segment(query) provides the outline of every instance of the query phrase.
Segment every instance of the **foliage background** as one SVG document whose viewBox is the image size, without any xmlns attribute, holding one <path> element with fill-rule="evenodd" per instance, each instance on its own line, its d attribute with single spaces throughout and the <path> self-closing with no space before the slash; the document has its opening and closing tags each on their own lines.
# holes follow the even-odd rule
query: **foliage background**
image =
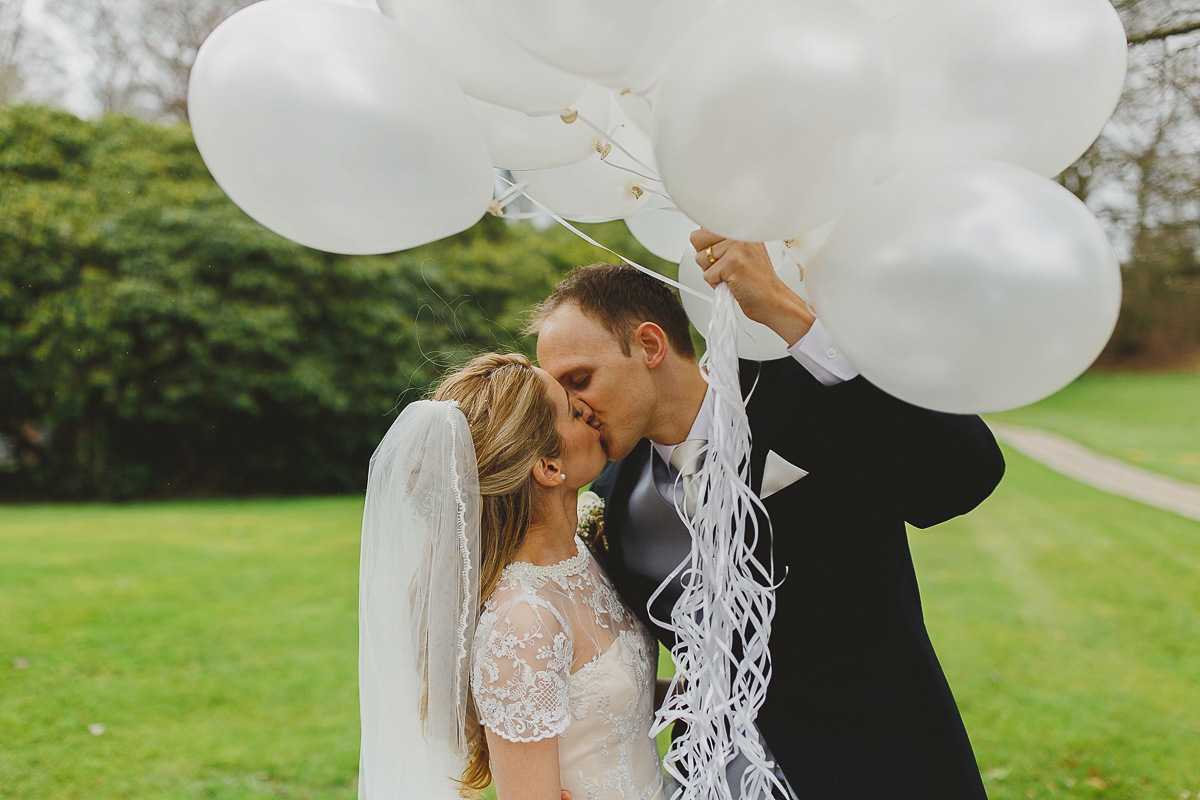
<svg viewBox="0 0 1200 800">
<path fill-rule="evenodd" d="M 520 317 L 570 266 L 608 257 L 556 227 L 542 230 L 489 217 L 461 235 L 404 253 L 370 258 L 341 257 L 309 250 L 264 230 L 235 208 L 207 174 L 186 128 L 188 74 L 198 48 L 212 27 L 250 0 L 0 0 L 0 499 L 119 499 L 198 495 L 343 492 L 361 489 L 363 465 L 394 412 L 469 349 L 525 349 Z M 1096 143 L 1058 179 L 1099 214 L 1123 262 L 1125 290 L 1121 321 L 1098 365 L 1101 369 L 1200 368 L 1200 0 L 1112 0 L 1129 34 L 1129 77 L 1118 111 Z M 593 232 L 619 252 L 672 274 L 674 267 L 647 254 L 618 222 Z M 63 104 L 93 121 L 19 102 Z"/>
<path fill-rule="evenodd" d="M 558 227 L 542 231 L 490 217 L 458 236 L 406 252 L 378 257 L 344 257 L 310 250 L 269 232 L 239 211 L 209 177 L 186 126 L 163 127 L 118 114 L 92 122 L 31 105 L 0 110 L 0 432 L 7 443 L 0 454 L 0 498 L 123 498 L 174 495 L 344 492 L 361 489 L 368 457 L 400 404 L 419 395 L 443 368 L 473 349 L 529 349 L 519 334 L 525 313 L 570 267 L 605 255 Z M 653 260 L 619 223 L 596 233 L 629 257 Z"/>
</svg>

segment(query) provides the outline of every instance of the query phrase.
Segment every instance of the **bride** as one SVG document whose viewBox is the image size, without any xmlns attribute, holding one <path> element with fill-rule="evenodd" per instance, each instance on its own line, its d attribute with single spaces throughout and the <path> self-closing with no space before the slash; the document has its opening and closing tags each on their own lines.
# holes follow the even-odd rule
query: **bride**
<svg viewBox="0 0 1200 800">
<path fill-rule="evenodd" d="M 360 800 L 436 800 L 474 793 L 493 781 L 498 800 L 557 800 L 567 792 L 576 800 L 666 800 L 667 792 L 650 728 L 653 721 L 657 646 L 645 628 L 621 602 L 577 534 L 577 491 L 598 476 L 606 462 L 597 433 L 554 380 L 519 355 L 485 354 L 445 378 L 431 399 L 410 404 L 388 431 L 372 459 L 364 514 L 360 584 L 360 691 L 362 730 L 359 794 Z"/>
</svg>

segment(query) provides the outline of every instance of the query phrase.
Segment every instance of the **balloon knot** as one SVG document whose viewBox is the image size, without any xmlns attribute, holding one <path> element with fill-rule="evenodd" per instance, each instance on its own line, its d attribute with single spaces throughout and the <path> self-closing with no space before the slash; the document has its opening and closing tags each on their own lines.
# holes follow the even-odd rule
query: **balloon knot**
<svg viewBox="0 0 1200 800">
<path fill-rule="evenodd" d="M 781 240 L 785 247 L 790 248 L 797 246 L 801 240 L 802 237 L 794 237 L 789 239 Z"/>
<path fill-rule="evenodd" d="M 493 199 L 489 204 L 487 208 L 487 213 L 497 217 L 504 217 L 504 209 L 497 199 Z"/>
<path fill-rule="evenodd" d="M 566 108 L 560 113 L 560 117 L 565 123 L 569 124 L 575 122 L 580 114 L 577 109 Z"/>
<path fill-rule="evenodd" d="M 600 156 L 601 160 L 606 158 L 612 150 L 612 146 L 611 142 L 603 142 L 597 141 L 596 145 L 596 149 Z"/>
<path fill-rule="evenodd" d="M 625 96 L 631 94 L 633 90 L 630 88 L 624 88 L 618 93 L 622 96 Z"/>
<path fill-rule="evenodd" d="M 631 187 L 631 191 L 635 198 L 639 198 L 643 195 L 644 191 L 640 186 L 636 186 Z"/>
</svg>

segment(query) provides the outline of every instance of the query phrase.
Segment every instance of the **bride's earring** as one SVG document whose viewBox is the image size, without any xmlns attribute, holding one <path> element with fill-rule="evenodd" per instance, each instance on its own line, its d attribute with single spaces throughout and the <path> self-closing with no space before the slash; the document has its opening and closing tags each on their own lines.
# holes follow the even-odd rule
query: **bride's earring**
<svg viewBox="0 0 1200 800">
<path fill-rule="evenodd" d="M 560 483 L 565 483 L 565 477 L 566 479 L 565 473 L 560 473 Z"/>
</svg>

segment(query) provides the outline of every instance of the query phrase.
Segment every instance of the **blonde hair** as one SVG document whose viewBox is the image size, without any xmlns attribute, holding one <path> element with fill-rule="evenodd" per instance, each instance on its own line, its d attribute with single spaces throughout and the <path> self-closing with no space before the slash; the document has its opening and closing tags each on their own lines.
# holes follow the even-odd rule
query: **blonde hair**
<svg viewBox="0 0 1200 800">
<path fill-rule="evenodd" d="M 480 605 L 494 591 L 504 567 L 513 562 L 533 519 L 534 505 L 533 467 L 541 457 L 560 455 L 563 444 L 556 425 L 557 410 L 530 361 L 524 355 L 489 353 L 474 358 L 440 382 L 432 398 L 436 400 L 456 400 L 469 425 L 477 457 L 481 501 Z M 473 703 L 469 701 L 466 724 L 468 763 L 461 780 L 464 795 L 485 788 L 492 780 L 486 740 Z"/>
</svg>

